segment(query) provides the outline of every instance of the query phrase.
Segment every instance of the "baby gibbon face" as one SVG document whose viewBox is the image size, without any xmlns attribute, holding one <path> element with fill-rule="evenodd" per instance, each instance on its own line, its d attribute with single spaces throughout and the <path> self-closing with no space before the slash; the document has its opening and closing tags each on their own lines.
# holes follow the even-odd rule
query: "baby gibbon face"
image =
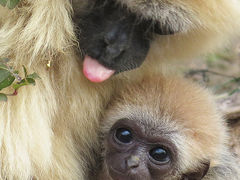
<svg viewBox="0 0 240 180">
<path fill-rule="evenodd" d="M 107 143 L 106 164 L 110 165 L 108 168 L 110 175 L 113 179 L 123 179 L 127 180 L 134 179 L 142 179 L 147 180 L 154 179 L 158 179 L 158 177 L 163 177 L 171 172 L 174 166 L 176 166 L 177 154 L 177 149 L 176 147 L 167 136 L 154 136 L 146 135 L 145 130 L 138 122 L 126 119 L 122 119 L 117 121 L 111 129 L 107 137 Z"/>
<path fill-rule="evenodd" d="M 206 175 L 213 164 L 218 161 L 221 154 L 225 149 L 226 128 L 222 119 L 218 113 L 212 98 L 207 91 L 196 85 L 183 79 L 178 78 L 152 77 L 150 78 L 145 78 L 142 82 L 129 85 L 124 88 L 114 97 L 107 110 L 106 115 L 102 123 L 103 125 L 102 131 L 104 136 L 103 146 L 104 150 L 103 154 L 105 171 L 107 175 L 101 179 L 126 180 L 137 180 L 141 179 L 148 180 L 178 180 L 187 179 L 196 180 L 201 179 Z"/>
</svg>

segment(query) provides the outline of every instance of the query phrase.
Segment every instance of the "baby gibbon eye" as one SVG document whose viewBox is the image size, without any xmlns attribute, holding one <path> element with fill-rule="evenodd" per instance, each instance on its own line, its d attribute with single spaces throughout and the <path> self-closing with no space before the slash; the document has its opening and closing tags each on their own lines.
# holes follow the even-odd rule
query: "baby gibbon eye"
<svg viewBox="0 0 240 180">
<path fill-rule="evenodd" d="M 115 137 L 115 138 L 117 141 L 118 142 L 125 144 L 127 144 L 131 142 L 133 138 L 132 135 L 131 131 L 125 128 L 119 128 L 116 130 Z"/>
<path fill-rule="evenodd" d="M 151 149 L 149 152 L 150 157 L 154 160 L 154 162 L 162 164 L 168 163 L 170 160 L 170 153 L 169 155 L 168 151 L 161 147 L 158 147 Z"/>
</svg>

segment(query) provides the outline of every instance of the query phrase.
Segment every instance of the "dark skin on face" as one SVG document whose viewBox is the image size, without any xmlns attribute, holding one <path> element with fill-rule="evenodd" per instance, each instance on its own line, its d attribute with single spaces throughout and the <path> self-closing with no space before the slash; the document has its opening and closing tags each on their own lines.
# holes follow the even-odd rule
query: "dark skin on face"
<svg viewBox="0 0 240 180">
<path fill-rule="evenodd" d="M 79 40 L 80 46 L 84 53 L 92 58 L 97 60 L 99 64 L 103 65 L 103 66 L 113 70 L 117 73 L 133 69 L 139 67 L 143 62 L 148 52 L 153 33 L 163 34 L 174 34 L 168 27 L 163 27 L 159 28 L 159 25 L 150 20 L 144 20 L 131 12 L 125 7 L 116 3 L 115 0 L 98 0 L 91 2 L 93 3 L 86 8 L 90 9 L 84 14 L 76 14 L 74 18 L 76 25 L 81 31 L 77 33 Z"/>
<path fill-rule="evenodd" d="M 159 136 L 155 136 L 145 133 L 144 128 L 136 121 L 125 119 L 120 119 L 113 125 L 106 138 L 106 149 L 105 160 L 106 166 L 110 176 L 114 180 L 163 180 L 167 177 L 169 179 L 174 173 L 176 171 L 178 159 L 178 155 L 176 146 L 166 137 L 165 138 L 163 133 Z M 209 167 L 209 162 L 205 162 L 201 168 L 179 175 L 179 180 L 201 180 L 205 176 L 208 171 Z M 106 177 L 102 179 L 111 180 Z"/>
<path fill-rule="evenodd" d="M 159 179 L 160 177 L 164 177 L 169 174 L 174 166 L 177 159 L 176 147 L 168 140 L 161 137 L 154 137 L 146 136 L 141 128 L 138 124 L 133 121 L 124 119 L 118 121 L 112 128 L 109 133 L 107 139 L 107 147 L 106 160 L 108 167 L 109 173 L 114 180 L 133 180 L 142 179 L 146 180 Z"/>
</svg>

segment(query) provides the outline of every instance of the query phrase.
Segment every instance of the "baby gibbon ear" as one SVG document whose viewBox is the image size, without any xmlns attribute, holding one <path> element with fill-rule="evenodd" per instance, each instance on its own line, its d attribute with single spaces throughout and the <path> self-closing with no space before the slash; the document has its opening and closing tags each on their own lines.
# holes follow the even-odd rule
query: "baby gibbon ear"
<svg viewBox="0 0 240 180">
<path fill-rule="evenodd" d="M 200 167 L 194 171 L 188 172 L 190 173 L 183 174 L 182 178 L 180 179 L 183 180 L 201 180 L 207 173 L 209 169 L 210 165 L 210 161 L 209 161 L 202 163 L 201 167 Z"/>
</svg>

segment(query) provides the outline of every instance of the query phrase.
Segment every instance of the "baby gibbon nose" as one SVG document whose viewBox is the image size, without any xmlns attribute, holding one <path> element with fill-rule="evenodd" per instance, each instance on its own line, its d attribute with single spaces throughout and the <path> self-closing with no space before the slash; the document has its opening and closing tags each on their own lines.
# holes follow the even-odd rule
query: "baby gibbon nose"
<svg viewBox="0 0 240 180">
<path fill-rule="evenodd" d="M 127 167 L 128 169 L 137 168 L 138 167 L 140 162 L 140 158 L 137 156 L 133 155 L 129 157 L 126 161 Z"/>
</svg>

